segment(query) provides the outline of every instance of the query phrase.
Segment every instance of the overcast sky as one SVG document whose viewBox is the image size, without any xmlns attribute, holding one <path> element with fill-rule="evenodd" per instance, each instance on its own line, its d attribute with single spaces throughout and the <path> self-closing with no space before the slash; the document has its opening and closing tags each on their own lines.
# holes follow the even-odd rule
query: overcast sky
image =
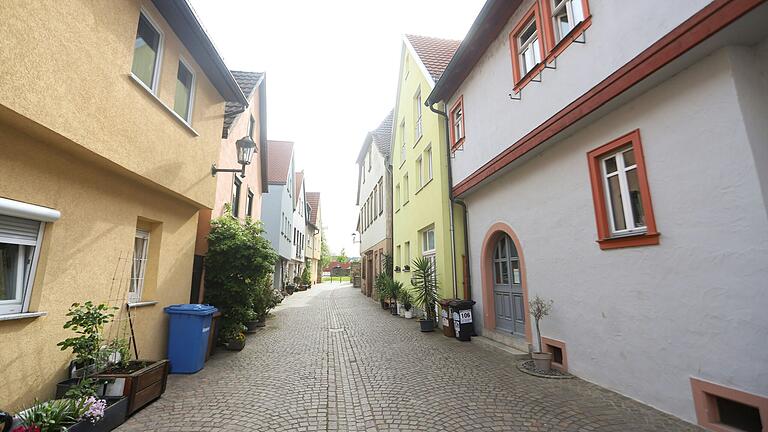
<svg viewBox="0 0 768 432">
<path fill-rule="evenodd" d="M 375 128 L 394 105 L 402 35 L 407 33 L 454 39 L 463 38 L 483 4 L 484 0 L 210 0 L 189 0 L 230 70 L 266 71 L 267 75 L 268 139 L 295 141 L 297 170 L 305 169 L 307 190 L 320 192 L 323 223 L 331 251 L 337 252 L 345 248 L 349 256 L 359 255 L 359 245 L 353 245 L 351 235 L 355 228 L 358 210 L 355 204 L 357 174 L 355 160 L 367 132 Z"/>
</svg>

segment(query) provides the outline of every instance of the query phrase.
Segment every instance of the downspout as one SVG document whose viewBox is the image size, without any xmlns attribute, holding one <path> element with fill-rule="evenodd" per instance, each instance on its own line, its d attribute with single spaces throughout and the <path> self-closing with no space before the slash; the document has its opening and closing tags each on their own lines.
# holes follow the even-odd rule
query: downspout
<svg viewBox="0 0 768 432">
<path fill-rule="evenodd" d="M 454 198 L 454 203 L 461 206 L 463 209 L 464 219 L 463 217 L 464 225 L 463 223 L 464 233 L 464 250 L 466 259 L 468 264 L 470 262 L 469 251 L 469 245 L 468 214 L 468 210 L 465 202 L 461 200 Z M 467 290 L 468 298 L 465 300 L 472 300 L 471 278 L 470 275 L 470 265 L 467 265 L 465 269 L 465 277 L 467 284 Z"/>
<path fill-rule="evenodd" d="M 452 179 L 452 170 L 450 160 L 450 156 L 451 148 L 448 117 L 446 113 L 437 109 L 431 104 L 425 103 L 425 105 L 434 113 L 444 118 L 444 125 L 446 141 L 447 169 L 448 182 L 449 200 L 449 217 L 451 244 L 453 295 L 454 298 L 458 298 L 456 261 L 455 240 L 455 230 L 453 204 Z"/>
</svg>

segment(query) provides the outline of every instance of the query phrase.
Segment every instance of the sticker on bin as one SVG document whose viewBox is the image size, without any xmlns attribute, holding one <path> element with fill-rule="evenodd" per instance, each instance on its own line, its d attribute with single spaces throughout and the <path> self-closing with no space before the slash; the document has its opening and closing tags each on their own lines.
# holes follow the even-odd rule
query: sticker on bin
<svg viewBox="0 0 768 432">
<path fill-rule="evenodd" d="M 467 323 L 471 323 L 472 321 L 472 314 L 471 310 L 463 310 L 461 311 L 460 312 L 460 323 L 462 324 Z"/>
<path fill-rule="evenodd" d="M 206 333 L 209 332 L 210 328 L 211 327 L 205 327 L 202 329 L 202 333 Z"/>
</svg>

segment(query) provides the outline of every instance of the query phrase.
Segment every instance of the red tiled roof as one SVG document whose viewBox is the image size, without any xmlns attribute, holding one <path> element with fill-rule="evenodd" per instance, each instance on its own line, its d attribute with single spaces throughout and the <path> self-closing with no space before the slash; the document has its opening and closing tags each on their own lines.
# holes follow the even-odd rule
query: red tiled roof
<svg viewBox="0 0 768 432">
<path fill-rule="evenodd" d="M 317 227 L 317 216 L 320 204 L 320 192 L 306 192 L 306 199 L 311 208 L 309 220 L 309 223 Z"/>
<path fill-rule="evenodd" d="M 268 167 L 268 184 L 286 184 L 293 154 L 293 142 L 283 141 L 268 141 L 269 154 Z"/>
<path fill-rule="evenodd" d="M 434 81 L 438 81 L 448 65 L 453 55 L 461 44 L 461 40 L 454 40 L 444 39 L 415 35 L 405 35 L 409 42 L 413 47 L 422 62 L 432 77 Z"/>
</svg>

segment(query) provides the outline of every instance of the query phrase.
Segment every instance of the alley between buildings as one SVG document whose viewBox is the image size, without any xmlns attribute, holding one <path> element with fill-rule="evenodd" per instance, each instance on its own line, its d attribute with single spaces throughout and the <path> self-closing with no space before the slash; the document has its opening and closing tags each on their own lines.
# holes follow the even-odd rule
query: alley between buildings
<svg viewBox="0 0 768 432">
<path fill-rule="evenodd" d="M 441 332 L 420 333 L 416 321 L 392 316 L 349 284 L 325 283 L 286 298 L 259 332 L 252 334 L 242 352 L 219 352 L 195 375 L 171 375 L 165 395 L 132 417 L 118 431 L 480 431 L 687 431 L 699 428 L 610 391 L 581 380 L 549 380 L 520 373 L 512 356 L 477 340 L 462 342 L 443 336 Z"/>
</svg>

